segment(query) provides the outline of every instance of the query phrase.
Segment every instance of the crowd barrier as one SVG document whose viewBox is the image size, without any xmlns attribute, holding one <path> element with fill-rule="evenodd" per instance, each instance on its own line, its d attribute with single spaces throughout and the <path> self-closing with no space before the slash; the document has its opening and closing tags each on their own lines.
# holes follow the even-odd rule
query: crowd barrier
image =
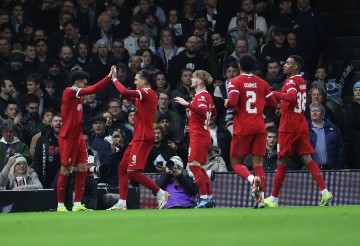
<svg viewBox="0 0 360 246">
<path fill-rule="evenodd" d="M 285 181 L 280 193 L 279 206 L 318 206 L 321 198 L 319 189 L 309 172 L 305 171 L 287 172 Z M 213 195 L 216 203 L 216 207 L 224 208 L 245 207 L 253 207 L 253 201 L 251 197 L 250 183 L 233 173 L 217 173 L 215 179 L 212 183 Z M 334 201 L 330 204 L 334 206 L 351 205 L 360 205 L 360 170 L 343 170 L 341 171 L 323 171 L 323 176 L 328 188 L 334 195 Z M 141 208 L 156 208 L 156 200 L 152 193 L 142 186 L 140 189 L 140 200 Z M 266 174 L 266 188 L 265 197 L 270 195 L 275 172 L 270 172 Z M 158 174 L 150 174 L 149 177 L 156 181 Z"/>
<path fill-rule="evenodd" d="M 20 212 L 43 211 L 55 211 L 57 206 L 56 197 L 56 192 L 50 189 L 49 190 L 27 191 L 0 191 L 0 212 Z M 253 207 L 253 202 L 250 192 L 250 184 L 231 172 L 232 173 L 216 173 L 215 179 L 212 183 L 213 193 L 216 203 L 216 207 L 224 208 L 245 207 Z M 280 195 L 279 206 L 318 206 L 321 197 L 320 192 L 316 184 L 311 177 L 310 172 L 288 172 L 282 189 Z M 360 205 L 360 170 L 344 170 L 340 171 L 323 171 L 323 176 L 327 185 L 329 190 L 333 193 L 334 199 L 331 204 L 332 206 L 355 205 Z M 156 197 L 148 190 L 144 186 L 129 188 L 128 201 L 128 209 L 134 209 L 140 208 L 147 209 L 157 207 Z M 117 189 L 103 189 L 98 188 L 98 194 L 97 209 L 106 209 L 102 200 L 102 196 L 107 193 L 118 193 Z M 266 189 L 265 196 L 269 196 L 271 191 L 274 174 L 275 173 L 271 172 L 266 174 Z M 156 180 L 160 174 L 148 174 L 151 179 Z"/>
</svg>

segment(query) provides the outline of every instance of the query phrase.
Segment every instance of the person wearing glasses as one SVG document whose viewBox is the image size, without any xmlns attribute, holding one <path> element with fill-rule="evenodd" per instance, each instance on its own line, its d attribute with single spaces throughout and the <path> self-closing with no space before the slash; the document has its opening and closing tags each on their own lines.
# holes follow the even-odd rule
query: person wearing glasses
<svg viewBox="0 0 360 246">
<path fill-rule="evenodd" d="M 14 156 L 9 157 L 7 163 L 4 167 L 0 174 L 0 190 L 5 188 L 9 190 L 31 190 L 42 189 L 43 187 L 40 181 L 39 181 L 37 173 L 33 169 L 29 167 L 27 161 L 24 156 L 19 154 L 15 154 Z"/>
</svg>

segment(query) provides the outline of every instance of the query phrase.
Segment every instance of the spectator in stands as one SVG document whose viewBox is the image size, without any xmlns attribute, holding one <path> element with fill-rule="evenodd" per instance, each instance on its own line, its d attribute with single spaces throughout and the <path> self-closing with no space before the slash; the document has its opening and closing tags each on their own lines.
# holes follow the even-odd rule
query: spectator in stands
<svg viewBox="0 0 360 246">
<path fill-rule="evenodd" d="M 93 128 L 93 132 L 90 138 L 89 142 L 89 146 L 96 151 L 99 155 L 99 159 L 101 164 L 107 164 L 109 170 L 115 170 L 115 173 L 109 174 L 111 176 L 115 175 L 116 177 L 117 171 L 117 162 L 116 164 L 116 168 L 112 168 L 111 165 L 114 164 L 113 161 L 115 151 L 112 147 L 111 134 L 107 131 L 106 124 L 106 118 L 101 115 L 98 115 L 92 118 Z M 108 183 L 107 179 L 108 175 L 103 177 L 100 177 L 99 182 L 103 182 Z"/>
<path fill-rule="evenodd" d="M 105 11 L 104 10 L 97 18 L 97 29 L 96 27 L 95 32 L 92 33 L 92 40 L 97 40 L 102 39 L 110 49 L 111 46 L 110 46 L 113 39 L 113 32 L 112 19 L 110 15 Z"/>
<path fill-rule="evenodd" d="M 198 12 L 195 14 L 194 21 L 192 32 L 192 35 L 199 37 L 200 37 L 207 43 L 210 38 L 209 35 L 210 37 L 211 30 L 210 30 L 208 25 L 206 13 L 202 12 Z"/>
<path fill-rule="evenodd" d="M 171 147 L 169 146 L 167 142 L 163 141 L 163 130 L 161 125 L 159 124 L 154 123 L 153 126 L 155 139 L 154 140 L 154 145 L 148 157 L 144 171 L 144 172 L 153 173 L 158 172 L 157 166 L 159 166 L 163 167 L 170 158 L 176 155 L 176 151 Z"/>
<path fill-rule="evenodd" d="M 8 190 L 33 190 L 42 189 L 43 187 L 38 178 L 37 174 L 33 169 L 29 167 L 26 158 L 20 154 L 16 154 L 8 159 L 7 163 L 2 170 L 0 174 L 0 187 L 7 187 Z"/>
<path fill-rule="evenodd" d="M 196 36 L 190 36 L 187 40 L 185 45 L 186 49 L 182 51 L 176 56 L 172 59 L 169 65 L 168 78 L 171 78 L 175 83 L 171 83 L 171 90 L 176 88 L 176 82 L 180 81 L 181 73 L 181 69 L 186 67 L 194 71 L 197 70 L 207 70 L 208 65 L 207 64 L 204 57 L 199 54 L 198 47 L 198 40 Z"/>
<path fill-rule="evenodd" d="M 266 65 L 271 58 L 278 60 L 281 66 L 285 63 L 286 59 L 291 55 L 295 54 L 295 52 L 289 45 L 286 41 L 286 32 L 284 28 L 280 27 L 276 27 L 274 30 L 273 36 L 273 40 L 268 42 L 269 43 L 265 44 L 261 51 L 261 53 L 259 59 L 263 66 L 267 66 Z"/>
<path fill-rule="evenodd" d="M 293 1 L 291 0 L 281 0 L 279 1 L 278 1 L 280 12 L 276 15 L 274 17 L 274 25 L 270 28 L 274 28 L 274 26 L 278 26 L 282 27 L 286 29 L 286 31 L 294 31 L 298 29 L 300 25 L 300 18 L 298 13 L 293 7 Z"/>
<path fill-rule="evenodd" d="M 315 152 L 311 155 L 313 159 L 319 166 L 323 170 L 336 170 L 344 168 L 345 152 L 344 143 L 339 128 L 328 120 L 324 118 L 325 112 L 325 107 L 320 104 L 312 104 L 310 111 L 311 118 L 308 122 L 310 131 L 310 140 Z"/>
<path fill-rule="evenodd" d="M 77 24 L 78 22 L 78 28 L 80 33 L 87 36 L 90 36 L 96 25 L 96 21 L 97 10 L 90 5 L 90 1 L 88 0 L 77 0 L 77 7 L 73 12 L 74 18 L 76 22 Z"/>
<path fill-rule="evenodd" d="M 287 34 L 286 38 L 288 43 L 290 47 L 294 49 L 296 54 L 298 53 L 297 50 L 297 36 L 296 32 L 292 31 L 289 31 Z"/>
<path fill-rule="evenodd" d="M 315 81 L 313 82 L 316 82 L 320 83 L 325 87 L 328 82 L 327 76 L 328 76 L 327 72 L 325 67 L 321 66 L 317 67 L 316 71 L 314 77 L 315 75 Z"/>
<path fill-rule="evenodd" d="M 63 26 L 66 21 L 74 19 L 73 18 L 72 13 L 63 11 L 62 10 L 59 14 L 57 26 L 57 30 L 53 29 L 54 28 L 48 29 L 49 33 L 49 37 L 48 42 L 49 46 L 49 50 L 52 57 L 58 57 L 58 55 L 60 51 L 58 48 L 62 46 L 60 45 L 63 44 L 65 34 L 64 32 L 64 28 Z M 65 1 L 68 2 L 72 2 L 70 1 Z"/>
<path fill-rule="evenodd" d="M 174 100 L 175 97 L 181 97 L 185 99 L 186 100 L 190 100 L 190 95 L 189 93 L 191 89 L 192 70 L 188 68 L 183 68 L 181 71 L 181 80 L 178 84 L 176 88 L 171 93 L 171 100 L 170 98 L 171 106 L 172 110 L 176 111 L 180 116 L 185 117 L 186 117 L 185 109 L 177 103 Z"/>
<path fill-rule="evenodd" d="M 171 32 L 172 37 L 174 45 L 178 47 L 182 47 L 183 46 L 185 41 L 184 40 L 185 36 L 189 33 L 190 27 L 191 26 L 186 24 L 185 26 L 184 22 L 179 21 L 181 20 L 180 13 L 178 9 L 176 9 L 172 8 L 168 10 L 167 15 L 167 21 L 165 29 L 169 29 Z M 161 36 L 160 34 L 160 38 L 161 40 Z"/>
<path fill-rule="evenodd" d="M 41 134 L 39 138 L 36 142 L 35 152 L 33 156 L 33 167 L 39 177 L 39 179 L 45 189 L 56 187 L 55 177 L 60 169 L 60 152 L 58 142 L 58 135 L 62 126 L 62 119 L 61 114 L 57 113 L 52 117 L 51 124 L 46 126 L 41 132 Z"/>
<path fill-rule="evenodd" d="M 156 83 L 155 84 L 154 88 L 153 88 L 157 93 L 158 94 L 163 90 L 170 90 L 170 85 L 167 81 L 165 72 L 161 71 L 160 71 L 156 73 L 155 78 Z"/>
<path fill-rule="evenodd" d="M 216 123 L 217 115 L 217 111 L 213 109 L 213 112 L 209 121 L 208 130 L 209 128 L 210 135 L 212 139 L 212 144 L 213 150 L 210 149 L 209 156 L 213 151 L 215 156 L 215 152 L 219 152 L 218 155 L 220 155 L 226 165 L 226 169 L 228 170 L 232 170 L 230 159 L 230 151 L 231 139 L 232 137 L 230 131 L 223 126 Z M 219 148 L 220 151 L 219 151 L 215 148 Z M 210 155 L 207 159 L 209 160 Z"/>
<path fill-rule="evenodd" d="M 158 38 L 159 29 L 160 27 L 157 22 L 158 22 L 154 14 L 153 13 L 149 13 L 145 15 L 144 30 L 144 34 L 150 38 L 154 39 L 152 40 L 157 40 Z"/>
<path fill-rule="evenodd" d="M 98 39 L 95 45 L 96 51 L 96 55 L 91 58 L 90 63 L 90 72 L 92 83 L 99 80 L 105 76 L 106 76 L 107 72 L 111 67 L 111 66 L 116 64 L 118 60 L 114 57 L 110 51 L 110 47 L 106 39 Z M 107 96 L 105 95 L 104 101 L 108 100 Z"/>
<path fill-rule="evenodd" d="M 155 59 L 155 57 L 152 50 L 150 49 L 140 50 L 140 49 L 134 54 L 142 56 L 144 63 L 144 69 L 155 75 L 155 74 L 161 70 L 165 70 L 163 69 L 158 69 L 160 68 L 157 63 Z M 158 64 L 161 66 L 162 66 L 162 64 Z"/>
<path fill-rule="evenodd" d="M 122 110 L 122 104 L 120 100 L 116 98 L 113 98 L 108 101 L 108 111 L 112 114 L 113 118 L 113 127 L 116 128 L 120 128 L 122 123 L 123 124 L 126 123 L 127 119 L 127 114 L 123 111 Z"/>
<path fill-rule="evenodd" d="M 37 72 L 41 73 L 45 75 L 47 74 L 47 69 L 50 61 L 50 57 L 48 53 L 48 46 L 46 42 L 46 39 L 38 39 L 35 41 L 36 59 L 38 61 L 38 65 Z"/>
<path fill-rule="evenodd" d="M 42 112 L 44 108 L 46 108 L 50 107 L 56 110 L 60 110 L 59 102 L 57 98 L 49 95 L 46 90 L 43 90 L 43 77 L 41 74 L 37 73 L 33 73 L 28 75 L 26 81 L 26 85 L 27 93 L 30 94 L 37 96 L 39 99 L 39 111 L 37 112 Z"/>
<path fill-rule="evenodd" d="M 107 111 L 103 111 L 99 114 L 106 118 L 106 128 L 110 129 L 109 130 L 109 132 L 112 132 L 113 130 L 113 117 L 111 113 Z"/>
<path fill-rule="evenodd" d="M 11 48 L 11 46 L 10 41 L 9 41 L 4 37 L 3 37 L 0 35 L 0 72 L 4 73 L 6 70 L 8 65 Z"/>
<path fill-rule="evenodd" d="M 34 159 L 35 153 L 36 144 L 41 135 L 41 131 L 45 129 L 47 126 L 51 126 L 52 120 L 55 114 L 57 114 L 57 113 L 54 109 L 50 108 L 47 108 L 43 110 L 41 114 L 42 124 L 43 122 L 43 127 L 40 132 L 39 132 L 32 137 L 30 147 L 29 149 L 31 155 Z"/>
<path fill-rule="evenodd" d="M 187 172 L 184 168 L 183 160 L 178 156 L 174 156 L 169 160 L 174 164 L 174 168 L 169 168 L 162 166 L 157 167 L 158 171 L 163 173 L 160 177 L 156 182 L 157 185 L 164 190 L 170 193 L 170 197 L 165 207 L 166 208 L 192 208 L 195 203 L 195 197 L 198 193 L 198 188 L 196 184 L 192 178 L 190 178 Z"/>
<path fill-rule="evenodd" d="M 131 30 L 131 32 L 129 36 L 124 39 L 124 46 L 128 51 L 130 56 L 133 56 L 138 49 L 139 49 L 138 38 L 144 34 L 143 31 L 144 23 L 143 19 L 139 16 L 132 16 L 130 24 Z M 155 44 L 153 39 L 149 38 L 150 42 L 150 44 L 149 48 L 155 51 Z"/>
<path fill-rule="evenodd" d="M 334 113 L 334 122 L 331 123 L 333 123 L 339 128 L 342 135 L 343 137 L 345 133 L 345 109 L 342 102 L 342 90 L 341 85 L 335 82 L 329 82 L 326 84 L 327 96 L 326 105 L 330 110 L 330 111 Z"/>
<path fill-rule="evenodd" d="M 14 87 L 12 82 L 9 78 L 5 77 L 6 78 L 1 78 L 0 83 L 0 116 L 2 119 L 6 118 L 5 111 L 6 106 L 8 102 L 11 98 L 11 96 L 14 90 Z"/>
<path fill-rule="evenodd" d="M 221 157 L 222 152 L 220 148 L 216 146 L 212 145 L 211 144 L 210 150 L 209 148 L 208 155 L 207 164 L 203 166 L 203 167 L 207 172 L 208 175 L 212 173 L 207 171 L 219 172 L 226 172 L 229 170 L 228 169 L 224 160 L 222 156 Z"/>
<path fill-rule="evenodd" d="M 134 7 L 133 13 L 134 15 L 138 15 L 144 18 L 148 13 L 152 13 L 155 15 L 159 22 L 162 27 L 164 25 L 166 21 L 166 17 L 163 9 L 159 6 L 155 5 L 153 0 L 139 0 L 138 5 Z"/>
<path fill-rule="evenodd" d="M 267 127 L 266 130 L 266 155 L 263 159 L 263 166 L 265 171 L 275 171 L 277 166 L 277 137 L 278 133 L 276 128 L 274 127 Z M 245 165 L 249 168 L 247 169 L 252 170 L 253 166 L 252 160 L 252 156 L 250 154 L 245 160 Z"/>
<path fill-rule="evenodd" d="M 248 54 L 249 47 L 248 42 L 246 38 L 238 38 L 235 42 L 235 49 L 227 59 L 226 58 L 225 64 L 232 62 L 239 63 L 239 60 L 242 54 Z"/>
<path fill-rule="evenodd" d="M 28 146 L 23 142 L 22 143 L 16 135 L 17 128 L 15 124 L 10 120 L 5 120 L 1 123 L 0 130 L 1 128 L 2 137 L 0 140 L 0 167 L 1 171 L 10 156 L 14 155 L 14 153 L 18 153 L 25 157 L 27 163 L 31 164 L 32 159 L 30 155 Z"/>
<path fill-rule="evenodd" d="M 350 103 L 346 106 L 346 122 L 348 123 L 346 129 L 347 130 L 346 134 L 347 138 L 348 154 L 348 168 L 353 169 L 360 169 L 360 150 L 359 152 L 360 146 L 360 81 L 357 81 L 353 87 L 353 91 L 354 101 Z"/>
<path fill-rule="evenodd" d="M 117 60 L 117 62 L 120 62 L 126 64 L 129 62 L 129 58 L 130 58 L 129 53 L 126 48 L 125 50 L 124 44 L 124 41 L 121 39 L 117 39 L 113 40 L 111 49 L 112 53 Z M 123 82 L 123 80 L 119 80 L 122 82 Z"/>
<path fill-rule="evenodd" d="M 170 98 L 171 96 L 169 91 L 165 90 L 162 90 L 158 95 L 158 108 L 156 111 L 155 122 L 159 122 L 158 117 L 162 114 L 167 113 L 170 118 L 170 127 L 177 132 L 181 129 L 181 125 L 182 119 L 180 115 L 176 112 L 174 110 L 170 109 Z"/>
<path fill-rule="evenodd" d="M 127 113 L 131 110 L 134 110 L 135 108 L 133 101 L 131 101 L 127 99 L 124 96 L 121 100 L 122 104 L 122 110 L 126 113 Z"/>
<path fill-rule="evenodd" d="M 4 69 L 4 74 L 12 81 L 15 88 L 22 93 L 26 92 L 26 88 L 25 83 L 27 74 L 23 67 L 23 65 L 25 61 L 25 57 L 21 50 L 13 50 L 10 55 L 8 59 L 8 64 L 7 68 Z"/>
<path fill-rule="evenodd" d="M 161 29 L 160 34 L 159 43 L 159 47 L 156 49 L 155 54 L 156 55 L 160 58 L 167 72 L 171 59 L 179 53 L 179 47 L 174 44 L 174 34 L 170 28 L 163 28 L 165 29 Z"/>
<path fill-rule="evenodd" d="M 278 60 L 272 58 L 268 60 L 267 67 L 267 72 L 265 76 L 265 81 L 270 85 L 271 89 L 275 90 L 279 90 L 281 89 L 286 78 L 284 73 L 282 71 L 282 67 L 279 62 Z"/>
<path fill-rule="evenodd" d="M 83 114 L 83 122 L 82 127 L 86 129 L 91 129 L 92 127 L 92 118 L 99 114 L 102 111 L 106 109 L 106 104 L 101 101 L 97 100 L 97 95 L 95 94 L 84 95 Z"/>
<path fill-rule="evenodd" d="M 218 116 L 218 121 L 220 125 L 225 125 L 226 123 L 225 118 L 228 112 L 233 112 L 233 110 L 231 109 L 225 109 L 223 105 L 224 105 L 224 100 L 229 98 L 228 97 L 228 85 L 230 81 L 230 79 L 232 79 L 239 75 L 240 71 L 239 70 L 238 63 L 234 61 L 227 63 L 224 68 L 225 80 L 215 88 L 214 93 L 214 97 L 213 97 Z M 231 121 L 232 121 L 234 117 L 231 117 L 226 120 Z M 239 43 L 244 41 L 238 41 Z"/>
<path fill-rule="evenodd" d="M 74 67 L 74 53 L 73 48 L 65 44 L 60 48 L 59 55 L 59 61 L 60 69 L 62 69 L 68 73 L 70 73 L 72 68 Z"/>
<path fill-rule="evenodd" d="M 312 104 L 322 104 L 325 108 L 325 112 L 324 117 L 328 119 L 333 123 L 334 123 L 335 119 L 334 113 L 326 106 L 327 97 L 327 93 L 323 85 L 319 83 L 314 83 L 309 91 L 310 102 L 307 105 L 305 111 L 305 115 L 308 121 L 310 118 L 310 111 Z"/>
<path fill-rule="evenodd" d="M 234 44 L 238 38 L 246 38 L 248 42 L 248 53 L 255 55 L 257 51 L 257 48 L 258 44 L 256 38 L 249 32 L 248 31 L 248 16 L 245 12 L 241 12 L 237 14 L 236 25 L 237 28 L 231 31 L 230 33 L 232 40 Z"/>
<path fill-rule="evenodd" d="M 205 52 L 205 56 L 208 61 L 209 65 L 210 72 L 213 76 L 214 77 L 222 78 L 224 75 L 224 68 L 226 59 L 233 53 L 234 49 L 234 44 L 230 41 L 228 42 L 225 35 L 226 34 L 221 31 L 213 31 L 210 36 L 211 41 L 211 45 L 209 50 Z"/>
<path fill-rule="evenodd" d="M 264 17 L 257 15 L 258 14 L 254 12 L 254 7 L 253 0 L 242 0 L 240 8 L 244 12 L 248 15 L 248 29 L 249 33 L 253 35 L 258 39 L 259 45 L 262 45 L 263 41 L 263 37 L 265 37 L 268 31 L 268 26 Z M 236 27 L 237 16 L 236 16 L 231 19 L 228 27 L 228 31 L 231 31 L 237 28 Z"/>
<path fill-rule="evenodd" d="M 326 37 L 321 14 L 318 10 L 311 6 L 310 0 L 297 0 L 297 11 L 299 15 L 300 19 L 300 26 L 297 32 L 298 34 L 298 51 L 300 55 L 304 58 L 306 64 L 304 69 L 309 72 L 309 74 L 313 75 L 322 57 L 325 45 L 325 37 Z"/>
<path fill-rule="evenodd" d="M 21 124 L 29 130 L 31 134 L 31 136 L 33 136 L 41 130 L 44 126 L 39 114 L 39 105 L 40 101 L 38 97 L 36 95 L 32 94 L 28 94 L 27 96 L 26 94 L 25 105 L 25 112 L 21 120 Z"/>
<path fill-rule="evenodd" d="M 16 127 L 15 129 L 16 133 L 15 133 L 18 139 L 28 145 L 30 144 L 32 136 L 29 130 L 21 124 L 22 114 L 20 107 L 18 102 L 13 100 L 9 100 L 7 105 L 5 109 L 5 114 L 7 117 L 7 119 L 14 123 Z M 32 161 L 28 162 L 31 163 L 31 162 Z"/>
</svg>

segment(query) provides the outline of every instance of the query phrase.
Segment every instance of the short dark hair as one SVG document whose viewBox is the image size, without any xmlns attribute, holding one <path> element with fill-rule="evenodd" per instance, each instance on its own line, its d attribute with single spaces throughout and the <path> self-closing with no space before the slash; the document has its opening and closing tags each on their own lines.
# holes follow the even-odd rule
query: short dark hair
<svg viewBox="0 0 360 246">
<path fill-rule="evenodd" d="M 41 118 L 43 119 L 45 114 L 49 112 L 53 114 L 55 117 L 56 114 L 60 114 L 58 113 L 52 108 L 49 107 L 44 109 L 43 110 L 41 113 Z"/>
<path fill-rule="evenodd" d="M 299 68 L 299 71 L 304 65 L 304 61 L 302 57 L 298 55 L 293 55 L 289 56 L 290 59 L 291 57 Z"/>
<path fill-rule="evenodd" d="M 78 80 L 83 80 L 85 79 L 89 81 L 90 79 L 90 77 L 88 73 L 83 70 L 75 70 L 77 71 L 73 71 L 70 76 L 70 81 L 72 85 Z"/>
<path fill-rule="evenodd" d="M 136 73 L 139 74 L 142 79 L 144 79 L 149 83 L 151 87 L 155 84 L 153 76 L 153 74 L 146 70 L 141 70 L 138 72 Z"/>
<path fill-rule="evenodd" d="M 239 61 L 241 69 L 246 72 L 251 72 L 255 66 L 256 65 L 256 61 L 255 57 L 249 54 L 245 54 L 240 57 Z"/>
<path fill-rule="evenodd" d="M 33 94 L 27 94 L 26 97 L 25 101 L 25 105 L 27 106 L 31 103 L 35 103 L 40 104 L 40 100 L 39 97 Z"/>
<path fill-rule="evenodd" d="M 266 129 L 266 133 L 273 133 L 278 134 L 278 132 L 276 128 L 276 127 L 271 126 L 267 128 Z"/>
</svg>

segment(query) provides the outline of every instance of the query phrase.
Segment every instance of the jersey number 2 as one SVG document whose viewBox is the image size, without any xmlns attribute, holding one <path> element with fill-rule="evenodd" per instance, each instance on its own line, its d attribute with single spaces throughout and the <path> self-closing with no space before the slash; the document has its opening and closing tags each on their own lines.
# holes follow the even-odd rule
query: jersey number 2
<svg viewBox="0 0 360 246">
<path fill-rule="evenodd" d="M 256 93 L 253 91 L 247 91 L 246 94 L 247 98 L 248 98 L 246 102 L 246 111 L 250 114 L 256 114 L 257 112 L 257 108 L 255 107 L 252 108 L 252 104 L 256 102 Z"/>
</svg>

